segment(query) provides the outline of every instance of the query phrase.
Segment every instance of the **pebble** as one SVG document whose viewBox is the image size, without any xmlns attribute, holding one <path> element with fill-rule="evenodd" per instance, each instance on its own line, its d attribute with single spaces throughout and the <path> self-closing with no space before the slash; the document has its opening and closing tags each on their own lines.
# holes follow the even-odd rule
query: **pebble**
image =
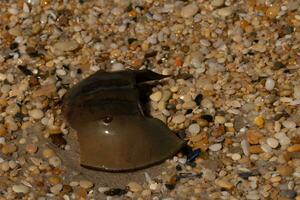
<svg viewBox="0 0 300 200">
<path fill-rule="evenodd" d="M 20 107 L 16 104 L 10 104 L 12 105 L 8 105 L 6 108 L 5 112 L 10 115 L 14 116 L 15 115 L 19 112 L 20 112 Z"/>
<path fill-rule="evenodd" d="M 262 128 L 264 125 L 265 121 L 263 117 L 261 116 L 257 116 L 256 118 L 255 116 L 254 122 L 257 127 Z"/>
<path fill-rule="evenodd" d="M 186 6 L 182 8 L 181 12 L 181 16 L 184 18 L 188 18 L 192 17 L 197 13 L 199 9 L 197 5 L 194 3 L 190 3 L 192 4 L 189 4 Z"/>
<path fill-rule="evenodd" d="M 51 149 L 47 148 L 43 150 L 42 154 L 44 158 L 49 158 L 55 155 L 54 151 Z"/>
<path fill-rule="evenodd" d="M 232 7 L 223 7 L 225 8 L 218 9 L 217 12 L 219 16 L 224 17 L 228 17 L 232 15 L 233 14 L 233 10 Z"/>
<path fill-rule="evenodd" d="M 211 3 L 211 5 L 215 7 L 219 7 L 223 5 L 224 4 L 224 0 L 212 0 Z"/>
<path fill-rule="evenodd" d="M 38 149 L 37 145 L 33 144 L 27 144 L 25 148 L 27 150 L 25 151 L 29 153 L 32 154 L 36 153 Z"/>
<path fill-rule="evenodd" d="M 216 123 L 214 124 L 224 124 L 225 122 L 225 117 L 223 116 L 215 116 L 214 122 Z"/>
<path fill-rule="evenodd" d="M 275 85 L 275 81 L 271 78 L 267 78 L 265 84 L 265 86 L 266 90 L 270 91 L 274 89 Z"/>
<path fill-rule="evenodd" d="M 210 150 L 215 152 L 221 150 L 222 148 L 222 144 L 218 143 L 211 145 L 209 147 Z"/>
<path fill-rule="evenodd" d="M 127 185 L 132 192 L 138 192 L 142 191 L 143 187 L 139 184 L 136 182 L 129 182 Z"/>
<path fill-rule="evenodd" d="M 89 189 L 93 187 L 93 183 L 90 181 L 85 180 L 81 180 L 79 183 L 80 186 L 85 189 Z"/>
<path fill-rule="evenodd" d="M 111 71 L 119 71 L 124 70 L 124 65 L 121 63 L 114 63 L 112 66 Z"/>
<path fill-rule="evenodd" d="M 199 133 L 200 131 L 200 126 L 196 123 L 194 123 L 190 125 L 188 129 L 190 133 L 194 135 Z"/>
<path fill-rule="evenodd" d="M 60 41 L 54 44 L 53 47 L 55 51 L 63 52 L 72 51 L 78 48 L 79 46 L 79 45 L 76 41 L 70 40 L 66 40 L 64 41 Z"/>
<path fill-rule="evenodd" d="M 54 167 L 60 167 L 61 165 L 61 159 L 59 157 L 55 156 L 54 156 L 50 158 L 49 159 L 49 164 Z"/>
<path fill-rule="evenodd" d="M 283 121 L 282 124 L 285 128 L 292 129 L 294 129 L 296 127 L 296 123 L 292 121 Z"/>
<path fill-rule="evenodd" d="M 295 99 L 300 99 L 300 83 L 299 85 L 295 85 L 294 87 L 294 91 L 293 94 Z"/>
<path fill-rule="evenodd" d="M 178 124 L 183 123 L 184 122 L 186 118 L 185 115 L 181 114 L 178 114 L 174 116 L 172 120 L 173 123 Z"/>
<path fill-rule="evenodd" d="M 269 139 L 268 137 L 266 141 L 267 143 L 270 147 L 275 149 L 276 148 L 279 146 L 279 143 L 277 139 L 273 138 L 270 137 Z"/>
<path fill-rule="evenodd" d="M 287 148 L 287 151 L 290 152 L 300 152 L 300 144 L 295 144 Z"/>
<path fill-rule="evenodd" d="M 155 92 L 150 95 L 150 99 L 153 101 L 157 102 L 161 100 L 162 96 L 162 92 L 160 91 L 156 91 L 158 92 Z"/>
<path fill-rule="evenodd" d="M 247 139 L 250 145 L 251 144 L 258 144 L 260 139 L 264 138 L 263 137 L 263 136 L 259 131 L 255 130 L 249 130 L 247 133 Z"/>
<path fill-rule="evenodd" d="M 282 176 L 288 176 L 292 175 L 293 171 L 294 171 L 293 168 L 287 165 L 281 165 L 277 167 L 277 172 Z"/>
<path fill-rule="evenodd" d="M 29 188 L 27 186 L 23 185 L 14 185 L 13 184 L 12 189 L 15 193 L 21 193 L 25 194 L 29 192 Z"/>
<path fill-rule="evenodd" d="M 233 153 L 231 157 L 232 159 L 232 160 L 236 161 L 241 159 L 241 155 L 238 153 L 234 153 L 234 155 Z"/>
<path fill-rule="evenodd" d="M 61 184 L 57 184 L 55 185 L 50 188 L 50 192 L 54 194 L 59 194 L 63 187 L 63 185 Z"/>
<path fill-rule="evenodd" d="M 217 185 L 222 188 L 227 189 L 225 190 L 230 190 L 235 186 L 233 184 L 226 180 L 220 179 L 218 179 L 215 181 L 216 185 Z"/>
<path fill-rule="evenodd" d="M 44 114 L 42 110 L 38 109 L 35 109 L 31 110 L 27 113 L 29 113 L 29 116 L 33 117 L 32 118 L 37 120 L 43 118 Z"/>
<path fill-rule="evenodd" d="M 14 153 L 17 149 L 16 145 L 12 144 L 4 144 L 2 147 L 2 153 L 5 154 L 10 154 Z"/>
</svg>

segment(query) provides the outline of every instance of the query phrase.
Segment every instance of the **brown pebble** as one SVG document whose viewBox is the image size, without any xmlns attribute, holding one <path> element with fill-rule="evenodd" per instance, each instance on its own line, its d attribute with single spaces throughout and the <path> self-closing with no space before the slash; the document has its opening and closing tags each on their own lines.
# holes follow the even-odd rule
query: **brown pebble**
<svg viewBox="0 0 300 200">
<path fill-rule="evenodd" d="M 38 149 L 37 145 L 33 144 L 27 144 L 25 148 L 27 153 L 32 154 L 36 153 Z"/>
<path fill-rule="evenodd" d="M 293 168 L 287 165 L 281 165 L 277 167 L 277 172 L 282 176 L 290 176 L 293 172 Z"/>
<path fill-rule="evenodd" d="M 247 139 L 250 144 L 258 144 L 260 139 L 264 137 L 263 136 L 259 131 L 255 130 L 249 130 L 247 133 Z"/>
<path fill-rule="evenodd" d="M 54 151 L 52 149 L 46 148 L 48 149 L 44 149 L 42 153 L 43 157 L 45 158 L 49 158 L 55 155 Z"/>
<path fill-rule="evenodd" d="M 70 185 L 63 185 L 63 187 L 61 193 L 63 195 L 67 194 L 71 192 L 72 192 L 73 189 L 72 188 Z"/>
<path fill-rule="evenodd" d="M 222 188 L 229 190 L 231 190 L 232 189 L 234 185 L 228 181 L 227 180 L 219 179 L 215 181 L 216 185 L 217 185 Z"/>
<path fill-rule="evenodd" d="M 287 151 L 290 152 L 300 152 L 300 144 L 295 144 L 287 148 Z"/>
<path fill-rule="evenodd" d="M 86 199 L 87 195 L 87 191 L 83 188 L 82 187 L 78 187 L 76 188 L 74 194 L 75 192 L 75 197 L 78 199 Z"/>
<path fill-rule="evenodd" d="M 214 128 L 211 134 L 211 135 L 215 137 L 219 137 L 223 135 L 225 132 L 225 126 L 224 125 L 220 125 L 215 127 Z"/>
<path fill-rule="evenodd" d="M 2 153 L 5 154 L 10 154 L 14 153 L 17 149 L 17 147 L 13 144 L 4 144 L 2 148 Z"/>
<path fill-rule="evenodd" d="M 253 145 L 249 147 L 249 152 L 253 154 L 258 154 L 263 152 L 263 151 L 260 146 L 261 145 Z"/>
</svg>

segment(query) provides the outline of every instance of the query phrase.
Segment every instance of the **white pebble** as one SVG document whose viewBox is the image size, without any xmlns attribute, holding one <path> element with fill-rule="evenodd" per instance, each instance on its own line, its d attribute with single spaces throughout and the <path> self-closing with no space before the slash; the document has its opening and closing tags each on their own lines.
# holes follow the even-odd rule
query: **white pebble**
<svg viewBox="0 0 300 200">
<path fill-rule="evenodd" d="M 93 183 L 90 181 L 85 180 L 81 180 L 79 183 L 80 186 L 85 189 L 89 189 L 89 188 L 93 187 Z"/>
<path fill-rule="evenodd" d="M 269 91 L 273 90 L 275 86 L 275 81 L 271 78 L 267 78 L 265 84 L 265 89 Z"/>
<path fill-rule="evenodd" d="M 267 144 L 263 144 L 262 143 L 261 148 L 265 153 L 269 153 L 272 152 L 272 148 Z"/>
<path fill-rule="evenodd" d="M 210 146 L 209 147 L 210 150 L 213 151 L 217 151 L 221 150 L 222 146 L 223 145 L 219 143 L 215 143 L 217 144 L 214 144 Z"/>
<path fill-rule="evenodd" d="M 149 187 L 151 190 L 156 190 L 158 188 L 158 184 L 154 182 L 155 183 L 151 183 Z"/>
<path fill-rule="evenodd" d="M 194 123 L 190 125 L 188 129 L 191 134 L 198 134 L 200 131 L 200 126 L 196 123 Z"/>
<path fill-rule="evenodd" d="M 234 155 L 233 153 L 231 157 L 232 159 L 232 160 L 236 161 L 241 159 L 241 155 L 238 153 L 234 153 Z"/>
<path fill-rule="evenodd" d="M 41 119 L 44 115 L 43 111 L 39 109 L 34 109 L 32 110 L 31 110 L 28 112 L 30 116 L 34 119 Z"/>
<path fill-rule="evenodd" d="M 29 188 L 27 186 L 23 185 L 13 185 L 12 188 L 13 191 L 17 193 L 24 193 L 25 194 L 29 192 Z"/>
<path fill-rule="evenodd" d="M 114 63 L 111 68 L 111 71 L 119 71 L 124 70 L 124 65 L 121 63 Z"/>
<path fill-rule="evenodd" d="M 250 145 L 247 140 L 246 141 L 245 139 L 241 141 L 241 147 L 243 151 L 243 153 L 247 156 L 249 156 L 250 153 L 249 150 Z"/>
<path fill-rule="evenodd" d="M 288 120 L 284 121 L 283 120 L 282 124 L 285 128 L 292 129 L 296 128 L 296 123 L 292 121 L 286 121 Z"/>
<path fill-rule="evenodd" d="M 186 6 L 182 8 L 181 12 L 181 16 L 184 18 L 188 18 L 192 17 L 197 13 L 199 9 L 197 5 L 193 3 L 192 3 L 190 4 L 189 4 Z"/>
<path fill-rule="evenodd" d="M 178 124 L 183 123 L 185 120 L 185 115 L 181 114 L 177 114 L 179 115 L 175 115 L 172 120 L 173 123 Z"/>
<path fill-rule="evenodd" d="M 274 138 L 268 138 L 266 141 L 268 145 L 272 148 L 277 148 L 279 144 L 278 140 Z"/>
<path fill-rule="evenodd" d="M 156 91 L 158 92 L 155 92 L 150 95 L 150 99 L 153 101 L 157 102 L 161 100 L 162 96 L 162 92 L 160 91 Z"/>
</svg>

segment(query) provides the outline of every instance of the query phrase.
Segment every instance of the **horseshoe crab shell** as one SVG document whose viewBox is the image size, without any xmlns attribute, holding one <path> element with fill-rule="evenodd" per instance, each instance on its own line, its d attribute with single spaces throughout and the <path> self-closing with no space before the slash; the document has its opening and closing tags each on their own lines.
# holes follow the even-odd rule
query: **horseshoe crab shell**
<svg viewBox="0 0 300 200">
<path fill-rule="evenodd" d="M 145 82 L 165 78 L 165 76 L 155 73 L 149 70 L 124 70 L 126 71 L 110 72 L 99 71 L 75 85 L 68 93 L 65 97 L 63 107 L 63 113 L 65 118 L 70 126 L 77 131 L 78 138 L 80 146 L 80 159 L 81 165 L 85 167 L 107 171 L 131 171 L 147 167 L 161 162 L 177 153 L 185 143 L 181 140 L 173 133 L 169 129 L 164 123 L 159 120 L 145 116 L 141 104 L 141 91 L 138 86 Z"/>
</svg>

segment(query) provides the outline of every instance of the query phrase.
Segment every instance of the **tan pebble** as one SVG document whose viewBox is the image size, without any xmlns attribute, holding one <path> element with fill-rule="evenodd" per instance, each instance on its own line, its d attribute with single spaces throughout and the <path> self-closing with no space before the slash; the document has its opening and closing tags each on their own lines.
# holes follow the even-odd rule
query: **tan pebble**
<svg viewBox="0 0 300 200">
<path fill-rule="evenodd" d="M 25 149 L 27 150 L 25 151 L 29 153 L 32 154 L 36 153 L 38 149 L 37 145 L 33 144 L 27 144 Z"/>
<path fill-rule="evenodd" d="M 49 158 L 55 155 L 54 151 L 52 149 L 46 148 L 48 149 L 44 149 L 42 153 L 43 157 L 45 158 Z"/>
<path fill-rule="evenodd" d="M 229 190 L 231 190 L 232 189 L 234 185 L 228 181 L 227 180 L 219 179 L 215 181 L 216 185 L 217 185 L 222 188 Z"/>
<path fill-rule="evenodd" d="M 258 154 L 263 152 L 263 150 L 262 150 L 260 145 L 253 145 L 249 147 L 249 152 L 253 154 Z"/>
<path fill-rule="evenodd" d="M 63 185 L 61 184 L 57 184 L 53 186 L 50 188 L 50 191 L 54 194 L 59 194 L 62 189 Z"/>
<path fill-rule="evenodd" d="M 69 185 L 63 185 L 63 187 L 61 191 L 61 193 L 62 195 L 70 193 L 72 191 L 72 187 Z"/>
<path fill-rule="evenodd" d="M 14 153 L 17 149 L 17 147 L 13 144 L 4 144 L 2 148 L 2 153 L 5 154 L 9 154 Z"/>
<path fill-rule="evenodd" d="M 10 169 L 9 164 L 8 162 L 2 162 L 4 163 L 0 163 L 1 169 L 1 170 L 5 172 L 9 170 Z"/>
<path fill-rule="evenodd" d="M 132 192 L 138 192 L 142 190 L 143 189 L 141 185 L 135 182 L 129 182 L 127 186 L 129 187 Z"/>
<path fill-rule="evenodd" d="M 150 95 L 150 99 L 153 101 L 157 102 L 161 100 L 162 96 L 162 92 L 160 91 L 156 91 L 158 92 L 155 92 Z"/>
<path fill-rule="evenodd" d="M 273 183 L 276 183 L 281 181 L 282 177 L 281 179 L 281 176 L 276 176 L 274 177 L 273 177 L 269 180 Z"/>
<path fill-rule="evenodd" d="M 84 188 L 85 189 L 89 189 L 93 187 L 93 183 L 91 181 L 85 180 L 81 180 L 79 183 L 80 187 Z"/>
<path fill-rule="evenodd" d="M 257 116 L 256 118 L 255 116 L 254 122 L 257 127 L 262 128 L 264 125 L 265 121 L 263 117 L 261 116 Z"/>
<path fill-rule="evenodd" d="M 300 200 L 300 196 L 299 194 L 296 198 L 296 200 Z"/>
<path fill-rule="evenodd" d="M 282 176 L 288 176 L 292 174 L 293 172 L 293 168 L 287 165 L 281 165 L 277 167 L 277 172 Z"/>
<path fill-rule="evenodd" d="M 31 110 L 27 113 L 34 119 L 41 119 L 44 115 L 43 111 L 39 109 L 34 109 L 32 110 Z"/>
<path fill-rule="evenodd" d="M 225 117 L 223 116 L 215 116 L 215 121 L 214 119 L 215 124 L 224 124 L 225 122 Z"/>
<path fill-rule="evenodd" d="M 141 194 L 142 194 L 142 196 L 146 197 L 151 195 L 151 190 L 146 189 L 148 190 L 143 190 Z"/>
<path fill-rule="evenodd" d="M 61 183 L 61 181 L 60 177 L 56 176 L 52 176 L 48 178 L 49 183 L 52 185 L 56 185 L 60 183 Z"/>
<path fill-rule="evenodd" d="M 263 136 L 259 131 L 255 130 L 249 130 L 247 133 L 247 139 L 250 144 L 258 144 L 260 139 L 264 137 Z"/>
<path fill-rule="evenodd" d="M 287 151 L 290 152 L 300 152 L 300 144 L 295 144 L 287 148 Z"/>
</svg>

